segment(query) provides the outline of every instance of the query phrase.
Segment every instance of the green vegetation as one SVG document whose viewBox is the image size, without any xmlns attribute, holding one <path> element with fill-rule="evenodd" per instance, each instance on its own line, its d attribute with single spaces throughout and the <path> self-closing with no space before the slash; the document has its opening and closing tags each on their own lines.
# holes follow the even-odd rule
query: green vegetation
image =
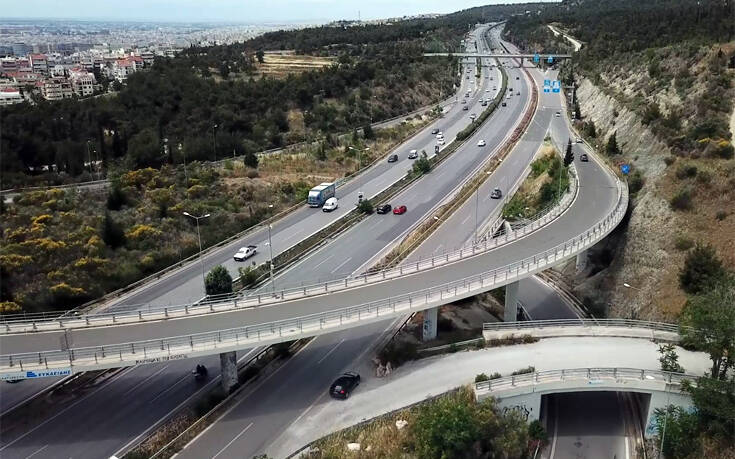
<svg viewBox="0 0 735 459">
<path fill-rule="evenodd" d="M 706 291 L 726 278 L 727 273 L 716 253 L 712 246 L 701 244 L 697 244 L 693 250 L 689 252 L 686 258 L 685 263 L 679 274 L 679 281 L 681 289 L 685 292 L 691 294 L 698 294 Z"/>
<path fill-rule="evenodd" d="M 413 407 L 331 435 L 317 442 L 316 458 L 344 457 L 345 444 L 350 441 L 359 441 L 363 451 L 370 446 L 369 457 L 396 457 L 430 459 L 476 457 L 492 459 L 521 458 L 532 456 L 538 438 L 546 436 L 544 430 L 534 426 L 534 435 L 530 436 L 529 427 L 522 413 L 517 410 L 500 410 L 491 397 L 479 403 L 475 401 L 473 390 L 464 387 L 457 392 L 446 394 Z M 395 429 L 398 419 L 408 424 L 401 430 Z"/>
<path fill-rule="evenodd" d="M 676 346 L 673 344 L 666 344 L 664 345 L 659 345 L 659 353 L 662 355 L 659 359 L 661 366 L 662 371 L 665 371 L 679 373 L 684 373 L 685 371 L 683 367 L 678 363 L 678 356 L 676 352 Z"/>
<path fill-rule="evenodd" d="M 363 199 L 357 206 L 358 211 L 363 213 L 366 214 L 372 214 L 374 210 L 374 206 L 373 205 L 369 199 Z"/>
<path fill-rule="evenodd" d="M 428 159 L 426 152 L 422 150 L 421 155 L 414 162 L 412 166 L 412 173 L 417 176 L 423 175 L 428 173 L 431 169 L 431 163 Z"/>
<path fill-rule="evenodd" d="M 670 201 L 671 208 L 675 210 L 686 211 L 693 209 L 693 190 L 689 187 L 681 187 L 675 194 Z"/>
<path fill-rule="evenodd" d="M 567 190 L 570 184 L 569 169 L 552 149 L 548 150 L 531 164 L 531 171 L 527 179 L 518 190 L 504 206 L 503 211 L 503 217 L 510 221 L 522 218 L 530 218 L 551 205 L 558 199 L 559 195 Z M 569 163 L 573 160 L 573 156 Z"/>
<path fill-rule="evenodd" d="M 205 278 L 205 287 L 207 295 L 215 295 L 232 293 L 232 278 L 226 268 L 221 265 L 218 265 L 212 268 Z"/>
</svg>

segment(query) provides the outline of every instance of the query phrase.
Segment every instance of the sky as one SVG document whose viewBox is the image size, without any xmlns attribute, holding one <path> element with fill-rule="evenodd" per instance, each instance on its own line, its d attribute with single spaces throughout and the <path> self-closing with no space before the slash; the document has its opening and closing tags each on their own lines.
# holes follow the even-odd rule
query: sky
<svg viewBox="0 0 735 459">
<path fill-rule="evenodd" d="M 373 19 L 425 13 L 447 13 L 476 6 L 497 3 L 520 3 L 522 0 L 123 0 L 25 0 L 6 2 L 2 9 L 2 14 L 6 19 L 17 18 L 43 18 L 103 20 L 126 20 L 183 22 L 206 21 L 238 22 L 251 24 L 269 22 L 322 22 L 340 19 L 357 19 L 359 10 L 361 19 Z"/>
</svg>

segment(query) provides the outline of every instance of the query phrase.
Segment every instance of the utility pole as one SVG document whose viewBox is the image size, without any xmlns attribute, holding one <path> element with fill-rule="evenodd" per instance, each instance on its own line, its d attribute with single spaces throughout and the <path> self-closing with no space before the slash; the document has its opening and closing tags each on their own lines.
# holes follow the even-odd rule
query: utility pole
<svg viewBox="0 0 735 459">
<path fill-rule="evenodd" d="M 216 130 L 218 126 L 219 125 L 215 124 L 213 126 L 213 145 L 214 161 L 218 160 L 217 159 L 216 150 Z"/>
<path fill-rule="evenodd" d="M 195 216 L 187 212 L 183 212 L 183 215 L 192 218 L 196 220 L 196 224 L 198 237 L 199 247 L 199 255 L 201 270 L 201 274 L 203 283 L 204 293 L 206 297 L 206 284 L 204 271 L 204 267 L 202 255 L 202 247 L 200 231 L 199 226 L 199 220 L 202 219 L 208 218 L 211 214 L 206 214 L 202 216 Z"/>
</svg>

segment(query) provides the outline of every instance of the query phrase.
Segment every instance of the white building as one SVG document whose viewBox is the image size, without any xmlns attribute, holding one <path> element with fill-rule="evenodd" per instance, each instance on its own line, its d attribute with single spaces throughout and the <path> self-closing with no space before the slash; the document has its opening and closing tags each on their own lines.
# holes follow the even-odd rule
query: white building
<svg viewBox="0 0 735 459">
<path fill-rule="evenodd" d="M 17 88 L 8 87 L 0 89 L 0 106 L 7 105 L 11 105 L 16 103 L 20 103 L 24 100 Z"/>
<path fill-rule="evenodd" d="M 37 73 L 44 74 L 44 75 L 48 73 L 48 60 L 44 54 L 30 54 L 30 64 L 33 72 Z"/>
<path fill-rule="evenodd" d="M 41 87 L 42 94 L 45 99 L 50 101 L 57 100 L 61 100 L 67 98 L 71 98 L 73 95 L 71 84 L 68 80 L 59 78 L 52 78 L 44 81 Z"/>
<path fill-rule="evenodd" d="M 73 92 L 80 97 L 85 97 L 93 94 L 96 81 L 94 74 L 82 69 L 76 68 L 70 71 L 69 79 Z"/>
</svg>

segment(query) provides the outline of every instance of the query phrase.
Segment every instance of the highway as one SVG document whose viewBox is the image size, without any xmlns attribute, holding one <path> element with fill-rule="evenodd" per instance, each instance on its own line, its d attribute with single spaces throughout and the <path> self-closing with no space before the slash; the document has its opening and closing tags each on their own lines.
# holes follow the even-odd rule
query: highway
<svg viewBox="0 0 735 459">
<path fill-rule="evenodd" d="M 194 363 L 189 360 L 126 369 L 117 377 L 109 381 L 102 390 L 85 398 L 62 415 L 33 430 L 32 425 L 24 438 L 2 436 L 2 446 L 9 446 L 2 451 L 3 457 L 24 457 L 47 445 L 51 445 L 62 456 L 85 457 L 100 457 L 112 454 L 139 435 L 177 406 L 185 401 L 200 388 L 193 380 L 190 373 Z M 187 288 L 177 288 L 176 279 L 168 279 L 153 286 L 153 292 L 127 298 L 120 303 L 127 304 L 140 302 L 145 298 L 169 298 L 168 302 L 181 303 L 189 298 Z M 469 112 L 479 113 L 480 108 L 476 102 L 480 96 L 479 90 L 473 99 L 473 108 L 465 112 L 459 103 L 447 116 L 436 123 L 445 133 L 447 137 L 455 130 L 449 125 L 456 123 L 466 125 Z M 295 231 L 289 227 L 301 225 L 299 217 L 288 216 L 285 221 L 276 223 L 274 227 L 274 246 L 278 248 L 275 235 L 280 233 L 281 227 L 286 231 Z M 298 211 L 303 215 L 313 215 L 326 221 L 336 215 L 323 213 L 317 209 L 304 208 Z M 218 374 L 219 368 L 217 355 L 200 360 L 206 364 L 213 376 Z M 145 411 L 137 404 L 129 405 L 121 394 L 139 397 L 147 403 Z M 235 248 L 256 239 L 235 243 L 231 249 L 218 249 L 222 254 L 222 259 L 228 262 Z M 413 209 L 406 215 L 392 222 L 416 221 L 420 215 Z M 200 284 L 199 264 L 194 262 L 190 274 L 195 284 Z M 367 174 L 376 174 L 378 170 L 391 171 L 385 161 L 381 161 Z M 106 413 L 115 413 L 114 419 L 125 419 L 124 426 L 110 421 Z M 398 150 L 402 160 L 410 147 L 407 143 Z M 4 388 L 24 387 L 25 382 L 11 386 L 4 383 Z M 172 277 L 184 279 L 187 269 Z M 499 87 L 498 76 L 493 76 L 492 85 Z M 327 369 L 323 375 L 330 379 L 334 372 Z M 315 343 L 302 352 L 320 348 Z M 451 158 L 440 167 L 457 163 Z M 321 382 L 318 378 L 313 385 L 321 390 Z M 425 142 L 430 126 L 421 140 Z M 217 263 L 205 257 L 208 264 Z M 328 359 L 320 364 L 325 365 L 332 362 Z M 343 199 L 341 187 L 337 194 Z M 486 98 L 490 94 L 482 92 L 482 97 Z M 431 175 L 420 182 L 431 180 Z M 371 329 L 366 328 L 364 333 L 369 334 Z M 487 80 L 481 79 L 483 87 Z M 361 184 L 370 181 L 361 179 Z M 356 336 L 354 331 L 348 335 Z M 389 220 L 392 215 L 384 216 Z M 498 122 L 494 118 L 490 123 Z M 463 78 L 463 86 L 467 80 Z"/>
</svg>

